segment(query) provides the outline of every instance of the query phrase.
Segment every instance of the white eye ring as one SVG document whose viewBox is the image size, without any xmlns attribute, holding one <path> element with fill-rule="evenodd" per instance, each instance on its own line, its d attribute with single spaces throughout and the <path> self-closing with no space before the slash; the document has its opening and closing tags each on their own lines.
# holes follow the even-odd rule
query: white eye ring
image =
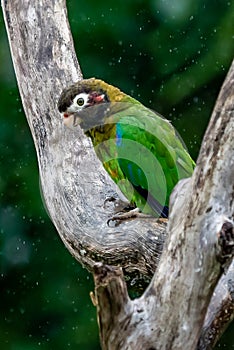
<svg viewBox="0 0 234 350">
<path fill-rule="evenodd" d="M 84 107 L 88 102 L 88 94 L 84 93 L 82 93 L 78 94 L 74 99 L 73 102 L 74 104 L 79 106 L 80 107 Z"/>
</svg>

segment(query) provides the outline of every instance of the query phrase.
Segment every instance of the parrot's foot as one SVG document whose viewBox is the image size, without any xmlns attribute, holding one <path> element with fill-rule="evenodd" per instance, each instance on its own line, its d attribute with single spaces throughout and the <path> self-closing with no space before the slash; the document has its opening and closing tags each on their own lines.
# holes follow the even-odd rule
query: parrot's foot
<svg viewBox="0 0 234 350">
<path fill-rule="evenodd" d="M 160 217 L 159 219 L 158 217 L 158 222 L 161 223 L 167 223 L 168 222 L 168 218 L 164 218 Z"/>
<path fill-rule="evenodd" d="M 111 222 L 115 222 L 115 226 L 117 226 L 123 221 L 134 218 L 148 218 L 153 217 L 148 214 L 145 214 L 141 212 L 139 208 L 135 208 L 125 212 L 120 212 L 112 216 L 107 222 L 107 223 L 109 227 Z"/>
</svg>

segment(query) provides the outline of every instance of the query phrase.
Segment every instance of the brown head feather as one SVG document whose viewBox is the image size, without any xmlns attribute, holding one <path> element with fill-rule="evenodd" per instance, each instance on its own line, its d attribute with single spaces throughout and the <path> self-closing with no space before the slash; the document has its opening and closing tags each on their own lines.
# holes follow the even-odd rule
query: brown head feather
<svg viewBox="0 0 234 350">
<path fill-rule="evenodd" d="M 134 101 L 134 99 L 122 92 L 117 88 L 104 82 L 103 80 L 92 78 L 80 80 L 69 87 L 64 89 L 60 97 L 58 104 L 58 108 L 60 112 L 64 112 L 70 105 L 75 96 L 82 92 L 88 93 L 91 91 L 95 91 L 98 93 L 105 93 L 109 102 L 127 102 Z"/>
</svg>

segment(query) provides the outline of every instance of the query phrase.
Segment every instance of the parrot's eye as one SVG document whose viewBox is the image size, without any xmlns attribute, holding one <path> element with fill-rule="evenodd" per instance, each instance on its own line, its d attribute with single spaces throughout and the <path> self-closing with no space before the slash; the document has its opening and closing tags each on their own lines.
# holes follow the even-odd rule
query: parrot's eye
<svg viewBox="0 0 234 350">
<path fill-rule="evenodd" d="M 83 101 L 85 100 L 81 97 L 77 99 L 77 103 L 79 106 L 83 106 L 85 101 Z"/>
<path fill-rule="evenodd" d="M 79 93 L 81 94 L 76 95 L 74 99 L 73 100 L 73 105 L 75 109 L 75 106 L 84 107 L 87 105 L 88 105 L 88 94 L 84 93 Z"/>
</svg>

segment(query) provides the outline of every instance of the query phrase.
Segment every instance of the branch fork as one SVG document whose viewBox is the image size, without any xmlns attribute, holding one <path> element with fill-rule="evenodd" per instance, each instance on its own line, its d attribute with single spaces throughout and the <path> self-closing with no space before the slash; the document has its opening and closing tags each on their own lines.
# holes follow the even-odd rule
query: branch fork
<svg viewBox="0 0 234 350">
<path fill-rule="evenodd" d="M 234 196 L 233 190 L 234 155 L 234 62 L 231 67 L 217 101 L 204 139 L 195 171 L 191 179 L 178 186 L 173 195 L 168 226 L 155 220 L 137 219 L 127 221 L 116 227 L 109 227 L 106 223 L 115 213 L 113 206 L 104 209 L 105 198 L 119 198 L 118 190 L 99 162 L 89 141 L 81 131 L 75 133 L 64 129 L 57 108 L 57 101 L 64 87 L 82 78 L 82 74 L 77 60 L 68 22 L 65 0 L 56 1 L 41 0 L 37 2 L 21 0 L 1 0 L 15 70 L 22 101 L 35 144 L 37 154 L 42 187 L 48 212 L 63 242 L 73 256 L 94 274 L 96 286 L 95 294 L 103 349 L 148 349 L 208 349 L 213 346 L 233 317 L 233 283 L 234 279 L 233 240 Z M 140 298 L 129 300 L 122 270 L 130 285 L 136 282 L 144 287 L 152 280 L 145 292 Z M 223 221 L 217 230 L 217 216 L 223 216 Z M 224 265 L 226 274 L 220 273 Z"/>
</svg>

